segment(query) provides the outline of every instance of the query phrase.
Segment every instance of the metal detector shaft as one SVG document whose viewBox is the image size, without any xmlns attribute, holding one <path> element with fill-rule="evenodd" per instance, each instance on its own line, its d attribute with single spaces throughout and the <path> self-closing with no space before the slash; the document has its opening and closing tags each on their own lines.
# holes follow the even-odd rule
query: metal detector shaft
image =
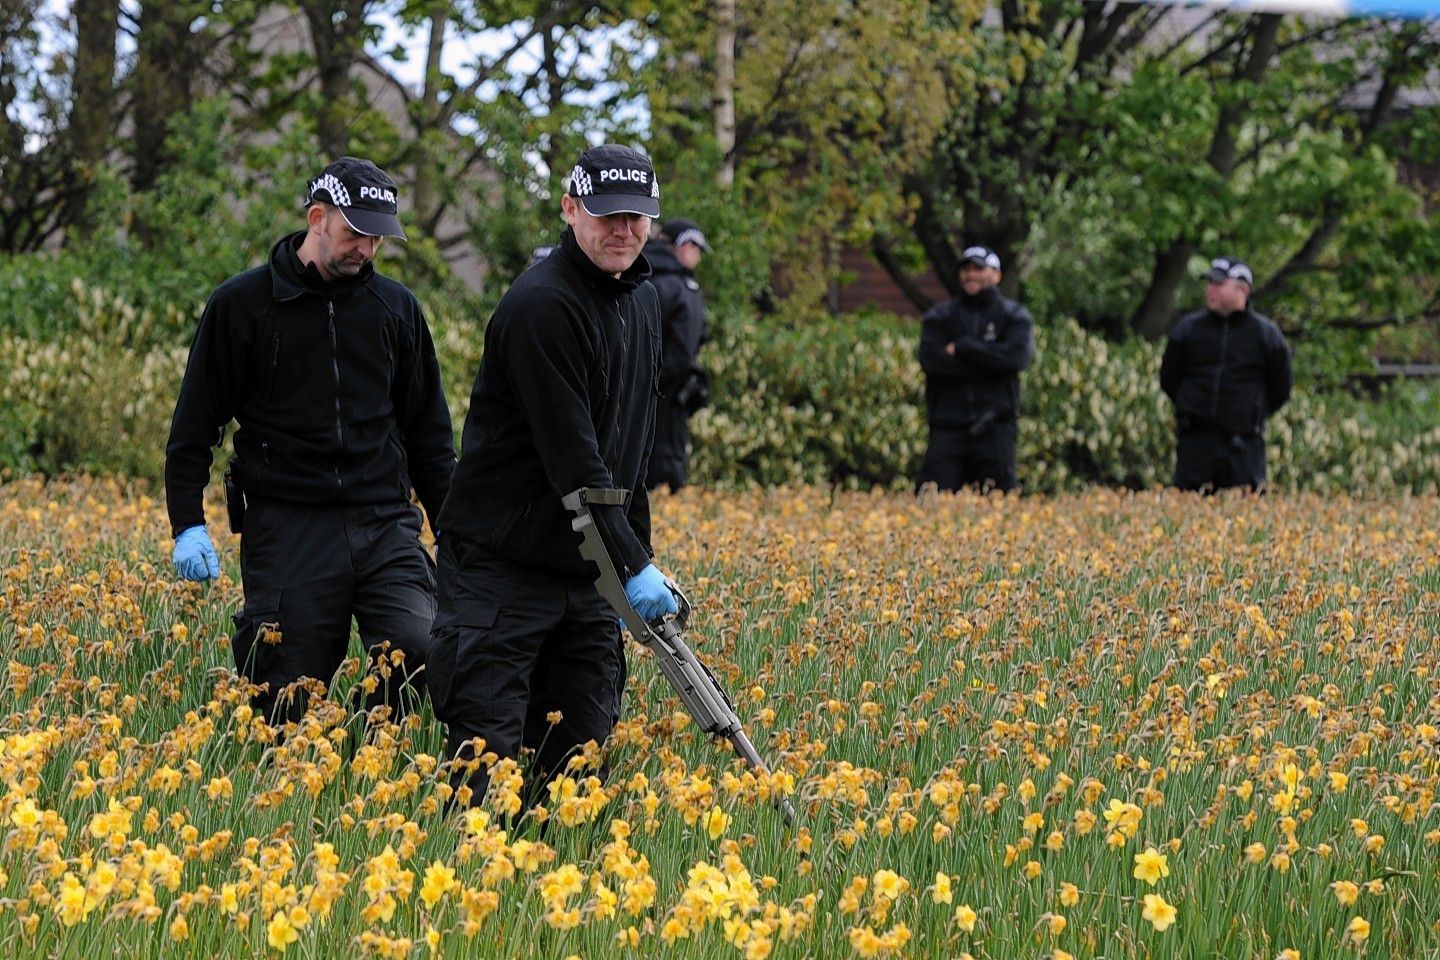
<svg viewBox="0 0 1440 960">
<path fill-rule="evenodd" d="M 650 624 L 633 608 L 589 508 L 591 504 L 624 505 L 629 491 L 583 487 L 562 498 L 563 506 L 575 513 L 571 526 L 582 535 L 581 554 L 600 569 L 595 582 L 598 591 L 619 615 L 637 641 L 652 651 L 663 675 L 678 694 L 690 715 L 707 734 L 728 739 L 742 758 L 755 770 L 765 772 L 769 769 L 750 740 L 733 705 L 709 669 L 690 649 L 683 638 L 692 608 L 686 597 L 672 585 L 679 611 Z M 775 802 L 790 827 L 794 822 L 794 808 L 786 797 L 776 795 Z"/>
</svg>

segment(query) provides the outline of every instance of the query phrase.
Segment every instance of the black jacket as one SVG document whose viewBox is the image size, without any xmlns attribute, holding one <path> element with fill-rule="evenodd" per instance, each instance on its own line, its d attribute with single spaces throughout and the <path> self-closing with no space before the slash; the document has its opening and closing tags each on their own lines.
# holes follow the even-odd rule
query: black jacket
<svg viewBox="0 0 1440 960">
<path fill-rule="evenodd" d="M 708 337 L 708 325 L 701 289 L 692 272 L 680 263 L 672 243 L 663 239 L 654 239 L 645 244 L 644 253 L 652 268 L 651 283 L 655 286 L 659 299 L 662 330 L 662 356 L 660 378 L 660 391 L 666 398 L 674 398 L 692 375 L 702 375 L 697 360 L 698 350 Z"/>
<path fill-rule="evenodd" d="M 1291 354 L 1283 335 L 1269 319 L 1248 307 L 1225 318 L 1206 309 L 1187 314 L 1173 327 L 1163 355 L 1160 376 L 1162 389 L 1173 401 L 1181 428 L 1207 428 L 1229 434 L 1259 435 L 1266 420 L 1288 400 L 1293 384 Z"/>
<path fill-rule="evenodd" d="M 372 504 L 408 499 L 411 485 L 433 518 L 447 494 L 455 459 L 452 427 L 432 338 L 417 299 L 404 285 L 376 273 L 368 263 L 356 277 L 326 284 L 312 268 L 304 273 L 295 252 L 304 235 L 299 232 L 277 242 L 267 263 L 227 280 L 212 294 L 197 328 L 171 426 L 165 469 L 167 504 L 174 534 L 204 522 L 202 495 L 210 473 L 213 447 L 221 442 L 225 425 L 232 419 L 239 423 L 233 439 L 236 475 L 247 497 L 310 504 Z"/>
<path fill-rule="evenodd" d="M 592 513 L 622 577 L 633 575 L 650 562 L 650 511 L 644 476 L 653 438 L 660 350 L 659 308 L 655 290 L 646 280 L 651 268 L 643 255 L 618 279 L 602 271 L 587 258 L 567 228 L 554 253 L 522 273 L 500 301 L 486 329 L 484 347 L 462 436 L 462 454 L 439 522 L 445 537 L 472 541 L 509 561 L 563 575 L 593 577 L 594 569 L 579 553 L 580 536 L 571 528 L 572 514 L 562 506 L 562 497 L 582 487 L 623 488 L 632 491 L 626 507 L 592 505 Z"/>
<path fill-rule="evenodd" d="M 926 375 L 926 399 L 929 424 L 935 428 L 964 429 L 989 411 L 1004 421 L 1017 418 L 1020 407 L 1019 373 L 1028 366 L 1033 356 L 1033 320 L 1025 307 L 1000 295 L 993 286 L 972 297 L 964 293 L 934 306 L 923 317 L 918 353 L 920 364 Z M 948 343 L 956 344 L 953 356 L 945 351 Z"/>
</svg>

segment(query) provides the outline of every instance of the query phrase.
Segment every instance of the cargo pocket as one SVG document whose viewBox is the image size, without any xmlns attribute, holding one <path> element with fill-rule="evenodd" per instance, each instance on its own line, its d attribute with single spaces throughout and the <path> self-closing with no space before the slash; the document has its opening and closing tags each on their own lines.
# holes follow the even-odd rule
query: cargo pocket
<svg viewBox="0 0 1440 960">
<path fill-rule="evenodd" d="M 241 611 L 232 617 L 235 627 L 231 642 L 236 672 L 256 685 L 260 685 L 272 679 L 273 665 L 280 659 L 277 648 L 283 636 L 281 610 L 282 590 L 274 589 L 248 596 Z"/>
<path fill-rule="evenodd" d="M 476 604 L 453 612 L 433 628 L 426 670 L 428 685 L 436 717 L 447 722 L 472 715 L 477 706 L 489 704 L 493 698 L 492 679 L 493 671 L 481 666 L 490 635 L 498 618 L 498 607 Z"/>
</svg>

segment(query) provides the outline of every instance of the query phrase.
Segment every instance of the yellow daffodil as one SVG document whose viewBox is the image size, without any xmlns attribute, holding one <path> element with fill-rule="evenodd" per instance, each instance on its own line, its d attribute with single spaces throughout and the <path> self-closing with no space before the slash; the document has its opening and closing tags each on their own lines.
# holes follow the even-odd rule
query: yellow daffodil
<svg viewBox="0 0 1440 960">
<path fill-rule="evenodd" d="M 1165 901 L 1159 894 L 1146 894 L 1143 899 L 1142 917 L 1149 922 L 1157 932 L 1163 932 L 1176 922 L 1177 915 L 1177 909 Z"/>
<path fill-rule="evenodd" d="M 1170 875 L 1167 857 L 1152 846 L 1134 856 L 1134 864 L 1133 877 L 1154 886 L 1160 879 Z"/>
<path fill-rule="evenodd" d="M 277 910 L 267 926 L 267 942 L 271 948 L 283 952 L 293 943 L 299 939 L 299 932 L 292 923 L 289 914 L 282 910 Z"/>
</svg>

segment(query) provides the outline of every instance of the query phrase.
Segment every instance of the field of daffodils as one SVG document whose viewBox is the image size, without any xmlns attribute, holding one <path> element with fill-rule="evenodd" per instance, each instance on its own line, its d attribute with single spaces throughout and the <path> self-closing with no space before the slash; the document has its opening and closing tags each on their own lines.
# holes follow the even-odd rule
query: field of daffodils
<svg viewBox="0 0 1440 960">
<path fill-rule="evenodd" d="M 441 727 L 426 709 L 401 725 L 358 722 L 339 705 L 360 668 L 341 671 L 332 694 L 289 731 L 274 731 L 255 715 L 229 661 L 229 616 L 239 606 L 238 539 L 212 526 L 227 574 L 208 587 L 175 580 L 162 502 L 115 481 L 0 482 L 0 956 L 99 958 L 330 957 L 607 957 L 1280 958 L 1424 957 L 1440 952 L 1440 812 L 1436 798 L 1440 712 L 1440 499 L 1092 492 L 1054 497 L 929 497 L 802 488 L 723 494 L 694 490 L 656 500 L 657 558 L 695 604 L 687 637 L 725 685 L 773 774 L 755 777 L 727 746 L 699 735 L 643 650 L 632 646 L 632 681 L 603 784 L 585 767 L 554 784 L 544 805 L 519 810 L 518 772 L 501 769 L 484 804 L 465 810 L 451 801 Z M 790 829 L 771 801 L 785 793 L 798 811 Z"/>
</svg>

